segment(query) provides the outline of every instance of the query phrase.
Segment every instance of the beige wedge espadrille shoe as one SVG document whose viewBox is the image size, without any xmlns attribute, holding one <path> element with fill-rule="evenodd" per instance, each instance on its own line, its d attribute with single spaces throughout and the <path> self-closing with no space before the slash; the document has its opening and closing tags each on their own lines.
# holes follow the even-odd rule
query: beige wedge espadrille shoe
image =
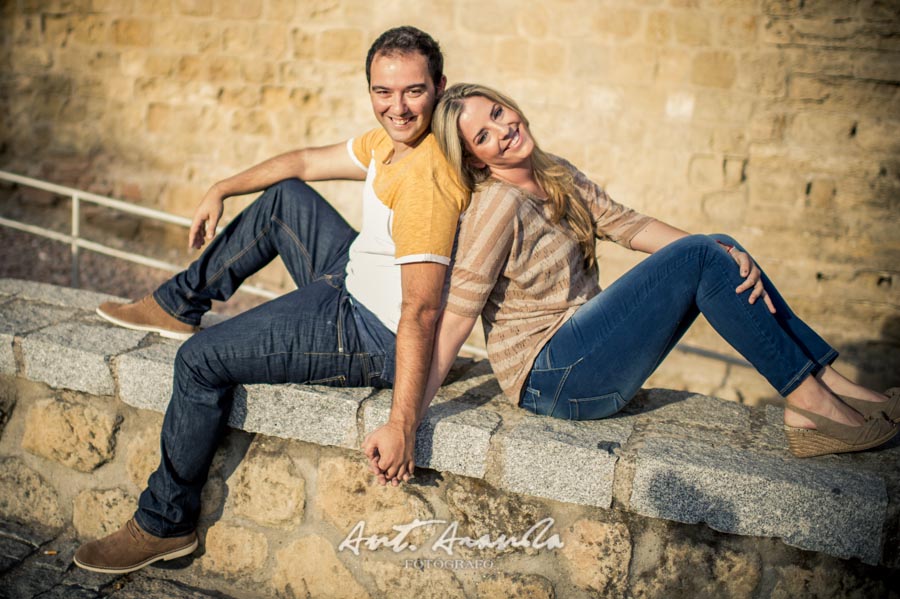
<svg viewBox="0 0 900 599">
<path fill-rule="evenodd" d="M 850 397 L 838 396 L 841 400 L 861 414 L 866 417 L 877 417 L 879 413 L 883 412 L 889 421 L 896 423 L 900 421 L 900 388 L 888 389 L 885 393 L 888 397 L 887 401 L 877 402 L 869 401 Z"/>
<path fill-rule="evenodd" d="M 786 405 L 785 409 L 803 415 L 814 423 L 817 429 L 808 429 L 788 426 L 784 427 L 790 450 L 793 455 L 801 458 L 832 454 L 862 451 L 879 446 L 894 437 L 900 429 L 881 415 L 866 420 L 862 425 L 854 426 L 839 423 L 795 406 Z"/>
</svg>

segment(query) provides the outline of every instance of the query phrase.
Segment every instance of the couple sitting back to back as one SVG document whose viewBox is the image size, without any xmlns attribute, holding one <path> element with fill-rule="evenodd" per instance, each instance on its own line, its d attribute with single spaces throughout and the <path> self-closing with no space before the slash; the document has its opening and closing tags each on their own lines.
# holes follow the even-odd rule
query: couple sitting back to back
<svg viewBox="0 0 900 599">
<path fill-rule="evenodd" d="M 210 243 L 198 259 L 151 294 L 131 304 L 102 304 L 97 313 L 118 325 L 187 340 L 177 351 L 172 395 L 161 431 L 162 460 L 140 497 L 138 511 L 118 532 L 80 547 L 75 564 L 97 572 L 123 573 L 194 552 L 201 491 L 230 410 L 232 389 L 239 384 L 285 382 L 394 388 L 390 420 L 366 438 L 363 448 L 379 483 L 397 485 L 413 476 L 415 431 L 477 317 L 482 315 L 491 364 L 507 397 L 531 413 L 570 419 L 595 419 L 614 414 L 631 398 L 700 313 L 788 400 L 785 422 L 791 449 L 798 456 L 861 450 L 881 444 L 897 432 L 900 398 L 893 389 L 885 396 L 852 383 L 830 367 L 838 354 L 792 313 L 761 270 L 734 240 L 724 236 L 691 235 L 618 204 L 566 160 L 540 151 L 516 102 L 484 86 L 461 84 L 444 91 L 443 60 L 438 44 L 427 34 L 410 26 L 385 31 L 372 45 L 365 60 L 370 100 L 380 127 L 342 143 L 284 153 L 213 185 L 197 207 L 188 240 L 194 249 Z M 213 300 L 223 300 L 278 254 L 299 289 L 201 332 L 198 322 Z M 363 179 L 361 231 L 354 231 L 305 181 Z M 594 244 L 600 237 L 652 255 L 606 290 L 600 291 Z M 265 191 L 218 235 L 213 235 L 227 197 Z M 463 212 L 446 310 L 440 303 L 458 220 Z"/>
</svg>

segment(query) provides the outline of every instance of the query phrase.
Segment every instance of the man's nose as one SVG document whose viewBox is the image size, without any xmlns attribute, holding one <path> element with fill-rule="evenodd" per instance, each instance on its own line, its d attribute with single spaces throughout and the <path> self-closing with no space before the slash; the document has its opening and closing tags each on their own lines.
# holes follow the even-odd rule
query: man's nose
<svg viewBox="0 0 900 599">
<path fill-rule="evenodd" d="M 404 115 L 407 111 L 407 105 L 403 94 L 396 94 L 392 99 L 392 108 L 396 115 Z"/>
</svg>

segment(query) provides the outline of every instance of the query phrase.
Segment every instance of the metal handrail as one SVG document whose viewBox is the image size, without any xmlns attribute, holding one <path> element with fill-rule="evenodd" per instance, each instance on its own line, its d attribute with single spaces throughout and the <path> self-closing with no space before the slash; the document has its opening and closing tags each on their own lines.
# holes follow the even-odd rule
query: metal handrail
<svg viewBox="0 0 900 599">
<path fill-rule="evenodd" d="M 71 245 L 72 259 L 72 287 L 79 288 L 79 249 L 84 249 L 150 267 L 175 273 L 183 271 L 183 267 L 162 261 L 156 260 L 143 255 L 120 250 L 80 238 L 80 202 L 85 201 L 155 220 L 189 228 L 192 223 L 191 219 L 140 206 L 92 193 L 0 170 L 0 179 L 40 189 L 68 197 L 72 200 L 72 220 L 71 235 L 67 235 L 44 228 L 0 217 L 0 225 L 59 241 Z M 750 364 L 744 360 L 714 351 L 679 343 L 675 349 L 679 351 L 714 359 L 733 365 L 751 368 Z M 251 285 L 240 285 L 239 290 L 261 297 L 272 299 L 279 297 L 278 293 Z M 487 353 L 485 349 L 464 343 L 462 350 L 480 358 L 487 358 Z"/>
<path fill-rule="evenodd" d="M 65 243 L 71 245 L 72 263 L 72 287 L 76 288 L 80 287 L 79 252 L 83 249 L 150 267 L 174 273 L 181 272 L 184 267 L 138 254 L 117 249 L 80 238 L 80 216 L 81 202 L 88 202 L 154 220 L 189 228 L 192 223 L 191 219 L 144 207 L 92 193 L 0 170 L 0 179 L 43 190 L 72 199 L 71 234 L 67 235 L 38 226 L 0 217 L 0 225 Z M 274 299 L 281 294 L 252 285 L 242 285 L 238 290 L 268 299 Z"/>
<path fill-rule="evenodd" d="M 84 201 L 147 218 L 188 228 L 192 225 L 191 219 L 140 206 L 81 190 L 0 170 L 0 179 L 43 190 L 72 199 L 71 235 L 67 235 L 46 228 L 17 221 L 0 216 L 0 225 L 71 245 L 72 261 L 72 271 L 71 275 L 72 287 L 78 288 L 80 284 L 79 259 L 79 250 L 83 249 L 146 266 L 175 273 L 185 269 L 181 266 L 158 260 L 143 255 L 117 249 L 80 238 L 80 203 Z M 281 294 L 251 285 L 243 284 L 237 290 L 268 299 L 274 299 Z M 462 349 L 472 355 L 483 358 L 487 357 L 486 350 L 465 343 Z M 220 232 L 222 228 L 218 226 L 216 233 Z"/>
</svg>

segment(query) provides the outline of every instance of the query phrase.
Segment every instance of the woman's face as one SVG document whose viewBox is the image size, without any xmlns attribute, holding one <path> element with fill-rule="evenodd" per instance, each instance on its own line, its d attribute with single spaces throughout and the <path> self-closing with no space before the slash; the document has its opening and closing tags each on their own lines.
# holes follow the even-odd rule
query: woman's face
<svg viewBox="0 0 900 599">
<path fill-rule="evenodd" d="M 458 128 L 474 165 L 478 168 L 489 167 L 492 173 L 497 173 L 507 169 L 529 165 L 534 144 L 526 125 L 519 114 L 506 106 L 495 102 L 482 96 L 470 96 L 463 101 L 464 106 L 458 120 Z"/>
</svg>

